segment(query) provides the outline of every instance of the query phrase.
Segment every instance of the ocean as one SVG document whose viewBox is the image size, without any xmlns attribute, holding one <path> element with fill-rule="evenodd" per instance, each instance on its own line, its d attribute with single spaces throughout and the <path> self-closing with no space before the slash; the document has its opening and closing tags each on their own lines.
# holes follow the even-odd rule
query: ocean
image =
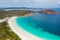
<svg viewBox="0 0 60 40">
<path fill-rule="evenodd" d="M 44 14 L 40 13 L 42 14 L 38 13 L 32 13 L 32 16 L 22 17 L 15 18 L 17 19 L 15 20 L 17 25 L 24 29 L 26 31 L 38 37 L 41 37 L 45 39 L 50 40 L 50 39 L 53 40 L 60 40 L 60 13 L 56 14 Z M 60 12 L 60 9 L 56 8 L 58 9 L 51 9 L 56 11 L 59 12 Z"/>
</svg>

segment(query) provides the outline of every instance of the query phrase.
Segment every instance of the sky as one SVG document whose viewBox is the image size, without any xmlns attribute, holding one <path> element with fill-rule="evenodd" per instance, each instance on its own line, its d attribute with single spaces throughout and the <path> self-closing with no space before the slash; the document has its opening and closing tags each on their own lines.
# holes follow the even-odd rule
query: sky
<svg viewBox="0 0 60 40">
<path fill-rule="evenodd" d="M 39 8 L 60 8 L 60 0 L 0 0 L 0 7 L 26 7 Z"/>
</svg>

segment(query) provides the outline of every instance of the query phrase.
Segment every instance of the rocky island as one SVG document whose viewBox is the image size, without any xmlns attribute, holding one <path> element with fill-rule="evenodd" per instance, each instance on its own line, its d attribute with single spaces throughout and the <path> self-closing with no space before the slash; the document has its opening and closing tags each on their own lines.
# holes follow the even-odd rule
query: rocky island
<svg viewBox="0 0 60 40">
<path fill-rule="evenodd" d="M 39 11 L 39 13 L 50 14 L 57 14 L 57 12 L 53 10 L 41 10 L 43 11 Z"/>
</svg>

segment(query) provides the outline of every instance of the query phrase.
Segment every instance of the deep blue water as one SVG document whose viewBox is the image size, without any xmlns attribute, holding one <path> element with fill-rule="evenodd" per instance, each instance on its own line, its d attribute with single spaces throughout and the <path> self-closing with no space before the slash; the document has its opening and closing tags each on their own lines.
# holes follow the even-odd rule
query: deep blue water
<svg viewBox="0 0 60 40">
<path fill-rule="evenodd" d="M 56 36 L 59 37 L 59 40 L 60 40 L 60 13 L 57 14 L 39 14 L 37 13 L 36 14 L 34 13 L 32 14 L 32 16 L 27 16 L 27 17 L 19 17 L 16 19 L 16 23 L 24 29 L 30 32 L 31 33 L 45 38 L 49 38 L 50 39 L 51 38 L 55 39 L 55 38 L 58 39 L 58 38 L 54 37 Z M 52 9 L 59 12 L 59 13 L 60 9 Z M 54 36 L 50 36 L 50 34 L 54 35 Z M 35 29 L 37 29 L 35 30 Z M 37 31 L 35 32 L 35 31 Z M 39 34 L 39 33 L 41 33 Z M 43 35 L 43 34 L 45 34 Z M 31 29 L 30 28 L 31 28 Z M 32 31 L 33 30 L 33 31 Z M 46 33 L 45 32 L 46 32 Z M 48 34 L 49 33 L 49 34 Z M 47 35 L 47 36 L 46 36 Z"/>
<path fill-rule="evenodd" d="M 32 14 L 34 15 L 26 18 L 32 18 L 32 19 L 36 25 L 36 28 L 40 29 L 38 28 L 43 28 L 43 30 L 56 35 L 60 36 L 60 14 L 53 15 L 43 14 Z"/>
</svg>

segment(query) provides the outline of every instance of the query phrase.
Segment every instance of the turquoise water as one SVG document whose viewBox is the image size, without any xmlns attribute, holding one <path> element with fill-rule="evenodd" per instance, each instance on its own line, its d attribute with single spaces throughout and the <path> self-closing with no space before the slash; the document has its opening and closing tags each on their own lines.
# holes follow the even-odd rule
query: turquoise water
<svg viewBox="0 0 60 40">
<path fill-rule="evenodd" d="M 53 15 L 43 14 L 32 14 L 32 16 L 24 17 L 19 17 L 15 19 L 17 20 L 15 20 L 18 26 L 19 26 L 25 30 L 26 31 L 38 37 L 40 37 L 44 39 L 51 40 L 60 40 L 60 14 Z"/>
</svg>

